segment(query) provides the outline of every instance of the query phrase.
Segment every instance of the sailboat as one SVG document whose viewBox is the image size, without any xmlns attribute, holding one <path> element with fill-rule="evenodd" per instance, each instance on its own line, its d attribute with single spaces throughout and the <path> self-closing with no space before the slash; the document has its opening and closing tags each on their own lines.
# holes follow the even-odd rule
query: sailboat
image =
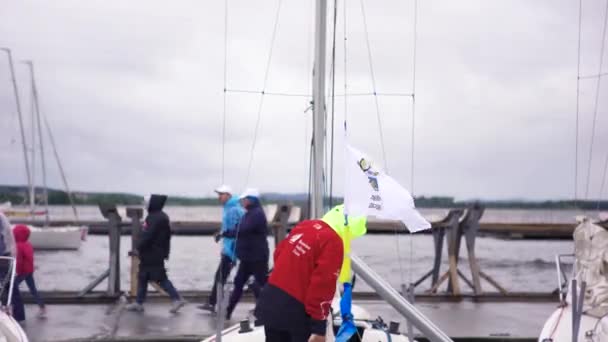
<svg viewBox="0 0 608 342">
<path fill-rule="evenodd" d="M 40 147 L 40 157 L 42 166 L 43 190 L 43 197 L 45 205 L 45 210 L 41 212 L 36 210 L 34 166 L 30 167 L 30 162 L 28 156 L 23 119 L 11 51 L 7 48 L 1 48 L 7 53 L 8 57 L 20 127 L 24 160 L 29 189 L 29 200 L 30 208 L 29 212 L 24 212 L 5 210 L 11 216 L 21 216 L 26 215 L 33 219 L 34 215 L 45 215 L 45 227 L 28 226 L 30 230 L 30 241 L 35 249 L 79 249 L 82 242 L 86 238 L 87 227 L 77 226 L 49 227 L 48 194 L 46 180 L 46 170 L 42 124 L 38 100 L 38 94 L 35 81 L 33 63 L 29 61 L 25 62 L 29 67 L 31 77 L 32 93 L 32 163 L 35 163 L 35 143 L 37 134 Z M 74 212 L 75 221 L 78 221 L 78 214 L 72 198 L 67 182 L 57 151 L 52 133 L 46 117 L 44 123 L 51 141 L 58 166 Z"/>
<path fill-rule="evenodd" d="M 316 0 L 315 25 L 315 48 L 313 92 L 313 147 L 311 163 L 312 177 L 310 212 L 312 218 L 319 218 L 324 216 L 324 184 L 325 92 L 326 48 L 327 14 L 327 0 Z M 351 253 L 349 261 L 355 274 L 377 292 L 383 299 L 400 313 L 416 328 L 432 342 L 447 342 L 452 340 L 411 304 L 397 291 L 355 255 Z M 380 319 L 373 319 L 373 315 L 362 307 L 348 303 L 353 319 L 349 322 L 357 329 L 349 341 L 378 342 L 408 342 L 413 341 L 413 336 L 406 337 L 399 332 L 399 324 L 391 322 L 389 327 Z M 225 341 L 229 342 L 252 341 L 265 341 L 264 326 L 256 325 L 252 318 L 244 320 L 238 324 L 222 330 L 223 325 L 222 302 L 223 293 L 220 289 L 218 299 L 219 309 L 216 335 L 209 337 L 201 342 L 208 342 Z M 332 304 L 332 313 L 328 321 L 326 341 L 337 341 L 336 336 L 343 323 L 340 308 L 342 307 L 340 298 L 336 297 Z M 371 177 L 376 175 L 366 174 L 370 169 L 360 164 L 364 177 Z M 365 178 L 364 182 L 367 187 L 373 180 Z M 345 251 L 347 247 L 345 242 Z"/>
<path fill-rule="evenodd" d="M 608 163 L 607 155 L 596 209 L 598 216 L 596 221 L 587 216 L 577 216 L 576 220 L 578 224 L 573 233 L 574 249 L 574 255 L 556 255 L 556 262 L 558 278 L 558 289 L 560 293 L 560 305 L 549 317 L 542 327 L 538 342 L 597 342 L 608 341 L 608 230 L 605 225 L 608 221 L 607 213 L 600 211 L 600 205 Z M 600 90 L 600 81 L 603 76 L 602 65 L 604 58 L 604 44 L 608 22 L 604 19 L 598 75 L 593 76 L 596 82 L 595 104 L 587 176 L 586 191 L 585 196 L 589 199 L 588 195 L 590 183 L 596 117 Z M 579 2 L 579 9 L 578 51 L 577 82 L 577 105 L 576 109 L 577 145 L 578 141 L 580 83 L 582 78 L 580 74 L 581 66 L 581 50 L 583 2 Z M 561 260 L 563 256 L 575 258 L 570 283 L 562 269 Z M 578 173 L 578 147 L 575 162 L 575 201 L 577 195 Z M 603 18 L 608 20 L 608 2 Z"/>
<path fill-rule="evenodd" d="M 583 217 L 574 232 L 575 260 L 572 280 L 559 307 L 554 311 L 544 325 L 539 338 L 539 342 L 585 341 L 596 342 L 608 340 L 608 230 L 592 221 L 591 219 Z"/>
</svg>

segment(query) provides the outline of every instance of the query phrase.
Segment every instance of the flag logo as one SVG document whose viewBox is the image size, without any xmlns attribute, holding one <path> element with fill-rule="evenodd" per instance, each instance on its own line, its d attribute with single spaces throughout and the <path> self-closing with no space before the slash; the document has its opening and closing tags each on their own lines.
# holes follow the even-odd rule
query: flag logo
<svg viewBox="0 0 608 342">
<path fill-rule="evenodd" d="M 364 158 L 361 158 L 357 163 L 362 171 L 364 172 L 368 179 L 370 185 L 374 191 L 379 191 L 378 181 L 377 177 L 379 173 L 373 170 L 372 167 L 372 163 Z"/>
</svg>

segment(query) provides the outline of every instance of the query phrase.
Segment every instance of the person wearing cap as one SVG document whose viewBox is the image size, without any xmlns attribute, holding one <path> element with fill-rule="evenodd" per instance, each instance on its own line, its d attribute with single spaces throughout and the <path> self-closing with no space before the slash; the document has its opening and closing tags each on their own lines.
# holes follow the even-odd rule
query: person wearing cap
<svg viewBox="0 0 608 342">
<path fill-rule="evenodd" d="M 148 214 L 145 219 L 141 234 L 138 239 L 136 252 L 140 259 L 138 279 L 138 288 L 135 302 L 127 305 L 126 309 L 129 311 L 144 312 L 143 304 L 146 298 L 148 285 L 150 281 L 155 282 L 169 295 L 173 303 L 170 312 L 175 314 L 187 303 L 179 294 L 172 283 L 168 278 L 164 261 L 169 259 L 170 250 L 171 230 L 169 217 L 163 210 L 165 204 L 167 199 L 167 195 L 159 195 L 153 194 L 149 197 L 148 204 Z"/>
<path fill-rule="evenodd" d="M 220 261 L 215 276 L 214 283 L 207 303 L 197 307 L 200 309 L 215 312 L 215 307 L 217 303 L 217 299 L 218 283 L 223 287 L 230 273 L 236 262 L 235 238 L 223 237 Z M 232 190 L 228 185 L 223 185 L 214 190 L 218 196 L 218 200 L 223 206 L 222 224 L 220 233 L 216 235 L 216 243 L 221 237 L 221 233 L 228 231 L 232 231 L 236 230 L 244 214 L 244 210 L 241 206 L 238 198 L 232 195 Z"/>
<path fill-rule="evenodd" d="M 341 233 L 344 229 L 344 216 L 336 215 L 333 208 L 322 220 L 305 220 L 294 227 L 290 233 L 276 248 L 274 254 L 274 267 L 257 303 L 255 311 L 256 318 L 264 325 L 266 342 L 288 341 L 293 342 L 325 342 L 327 322 L 336 289 L 336 285 L 343 263 L 345 250 Z M 359 220 L 358 226 L 366 222 Z"/>
<path fill-rule="evenodd" d="M 236 248 L 236 255 L 240 263 L 234 281 L 234 286 L 233 291 L 230 297 L 226 313 L 226 319 L 230 320 L 232 313 L 241 297 L 243 291 L 243 287 L 252 275 L 256 281 L 251 287 L 257 300 L 260 290 L 266 282 L 268 271 L 269 248 L 267 239 L 268 233 L 267 221 L 265 213 L 260 203 L 259 192 L 255 189 L 247 189 L 241 196 L 241 202 L 246 211 L 242 219 L 240 224 L 236 230 L 222 232 L 223 238 L 235 238 Z"/>
</svg>

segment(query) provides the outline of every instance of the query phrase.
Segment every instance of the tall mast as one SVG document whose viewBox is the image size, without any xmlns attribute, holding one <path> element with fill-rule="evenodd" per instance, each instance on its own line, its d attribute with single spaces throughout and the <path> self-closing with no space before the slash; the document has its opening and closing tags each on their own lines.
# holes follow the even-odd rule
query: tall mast
<svg viewBox="0 0 608 342">
<path fill-rule="evenodd" d="M 30 81 L 30 103 L 31 141 L 31 153 L 30 157 L 31 163 L 31 177 L 32 181 L 31 188 L 31 208 L 32 216 L 33 218 L 36 204 L 36 151 L 37 147 L 36 130 L 36 112 L 33 87 Z"/>
<path fill-rule="evenodd" d="M 32 99 L 34 106 L 36 117 L 37 126 L 38 132 L 38 136 L 40 148 L 43 184 L 43 195 L 45 207 L 45 223 L 47 227 L 49 224 L 49 219 L 48 196 L 48 190 L 46 174 L 46 168 L 44 146 L 44 141 L 42 131 L 42 127 L 39 104 L 38 99 L 38 94 L 35 80 L 33 64 L 31 61 L 24 61 L 29 67 L 31 76 L 31 80 L 33 97 Z"/>
<path fill-rule="evenodd" d="M 62 165 L 60 157 L 58 152 L 53 134 L 46 116 L 44 116 L 43 119 L 51 145 L 63 183 L 68 196 L 69 201 L 74 215 L 75 221 L 78 222 L 79 220 L 78 212 L 74 200 L 73 195 L 69 187 L 66 175 Z"/>
<path fill-rule="evenodd" d="M 325 142 L 324 144 L 326 123 L 325 112 L 325 81 L 326 59 L 327 11 L 327 0 L 316 0 L 315 27 L 315 51 L 313 83 L 313 152 L 312 161 L 313 165 L 312 174 L 312 185 L 311 208 L 310 212 L 311 218 L 319 218 L 323 216 L 324 210 L 324 162 Z"/>
<path fill-rule="evenodd" d="M 313 165 L 312 174 L 313 178 L 311 202 L 311 218 L 322 218 L 324 211 L 323 201 L 324 197 L 324 178 L 323 173 L 325 126 L 325 64 L 326 60 L 327 0 L 316 0 L 315 33 L 315 56 L 313 90 L 313 137 L 314 141 L 312 161 Z M 452 340 L 404 298 L 361 260 L 351 253 L 352 264 L 353 270 L 385 300 L 407 319 L 413 323 L 431 342 L 451 342 Z"/>
<path fill-rule="evenodd" d="M 29 190 L 29 195 L 30 209 L 33 210 L 34 195 L 33 192 L 33 183 L 32 176 L 30 170 L 29 161 L 27 153 L 27 143 L 26 143 L 24 126 L 22 114 L 21 105 L 14 67 L 11 50 L 7 48 L 0 48 L 7 53 L 11 75 L 16 105 L 19 120 L 22 145 L 24 160 L 26 171 Z"/>
</svg>

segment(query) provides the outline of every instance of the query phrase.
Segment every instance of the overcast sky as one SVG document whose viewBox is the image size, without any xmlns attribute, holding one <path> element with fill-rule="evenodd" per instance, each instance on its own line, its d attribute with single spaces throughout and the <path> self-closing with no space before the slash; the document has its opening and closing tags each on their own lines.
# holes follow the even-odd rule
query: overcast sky
<svg viewBox="0 0 608 342">
<path fill-rule="evenodd" d="M 71 188 L 78 190 L 147 193 L 152 191 L 195 196 L 207 195 L 221 182 L 224 69 L 224 1 L 83 1 L 79 0 L 29 1 L 0 0 L 0 45 L 12 48 L 15 60 L 34 60 L 42 112 L 50 120 Z M 415 150 L 413 191 L 417 195 L 447 195 L 459 198 L 530 199 L 573 198 L 574 190 L 578 1 L 566 0 L 423 0 L 418 7 Z M 265 96 L 250 178 L 246 178 L 261 95 L 229 93 L 227 97 L 225 181 L 240 191 L 246 184 L 267 191 L 302 192 L 307 187 L 311 113 L 305 113 L 309 98 Z M 413 85 L 413 1 L 364 0 L 377 92 L 411 94 Z M 278 0 L 228 0 L 227 85 L 230 89 L 263 90 Z M 277 31 L 265 91 L 299 94 L 311 93 L 313 0 L 284 0 L 280 9 Z M 379 97 L 379 106 L 386 148 L 388 172 L 411 190 L 411 155 L 412 109 L 409 97 Z M 17 117 L 6 57 L 2 52 L 0 60 L 0 184 L 26 183 Z M 373 89 L 360 0 L 352 0 L 346 5 L 348 92 L 369 94 Z M 383 164 L 374 97 L 369 96 L 347 97 L 350 142 Z M 581 75 L 598 73 L 605 1 L 584 1 Z M 579 196 L 584 198 L 596 80 L 581 81 L 579 163 Z M 607 84 L 600 92 L 589 196 L 597 198 L 608 146 Z M 344 93 L 344 12 L 340 1 L 338 27 L 336 93 Z M 30 103 L 29 78 L 24 65 L 16 64 L 29 141 Z M 47 141 L 49 186 L 63 188 Z M 343 140 L 340 127 L 336 136 L 336 161 L 341 164 Z M 344 118 L 344 96 L 336 99 L 336 122 Z M 343 185 L 338 171 L 334 186 L 339 194 Z"/>
</svg>

